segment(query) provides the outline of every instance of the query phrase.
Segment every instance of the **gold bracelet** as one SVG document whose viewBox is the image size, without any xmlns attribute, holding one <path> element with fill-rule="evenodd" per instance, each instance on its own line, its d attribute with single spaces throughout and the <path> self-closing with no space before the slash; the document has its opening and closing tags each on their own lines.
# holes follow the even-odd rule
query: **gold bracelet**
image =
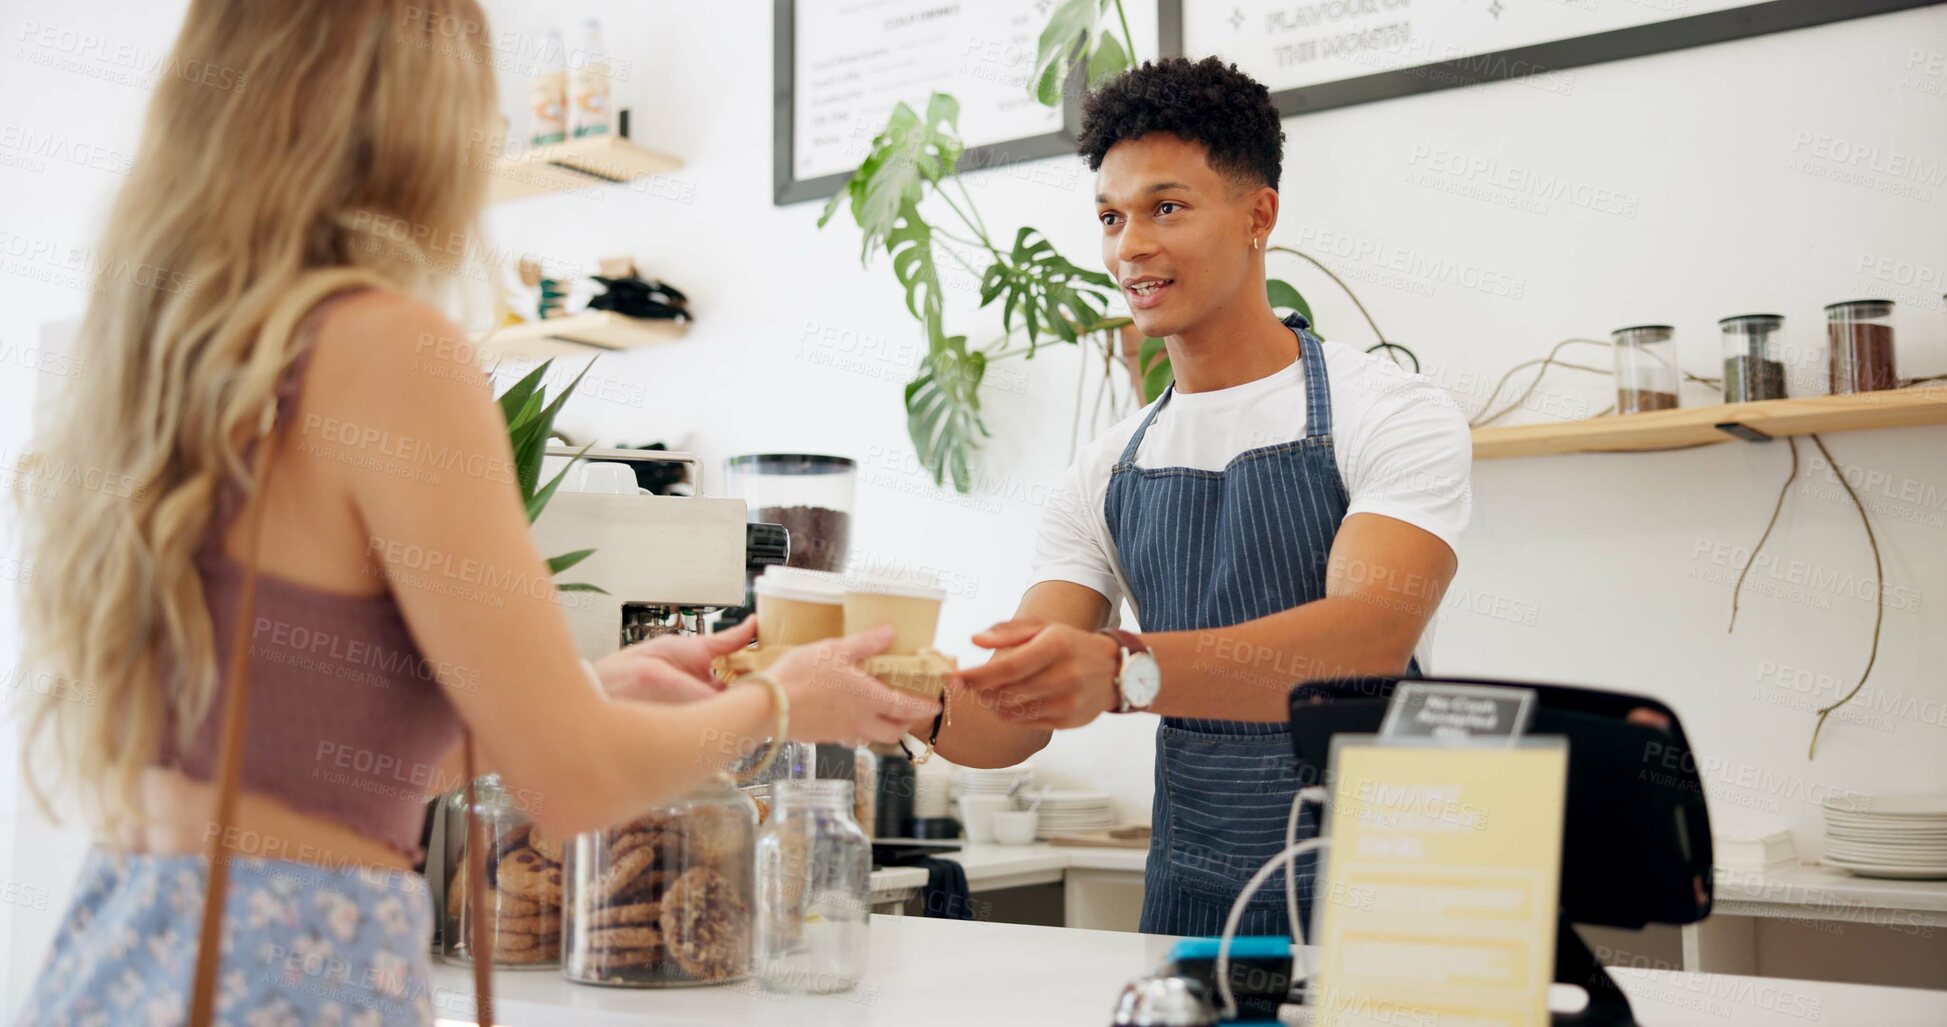
<svg viewBox="0 0 1947 1027">
<path fill-rule="evenodd" d="M 766 745 L 763 759 L 747 773 L 744 783 L 750 783 L 763 775 L 771 767 L 786 741 L 789 725 L 789 697 L 783 686 L 766 672 L 755 672 L 738 677 L 734 684 L 760 684 L 768 687 L 776 712 L 776 721 L 773 736 Z"/>
</svg>

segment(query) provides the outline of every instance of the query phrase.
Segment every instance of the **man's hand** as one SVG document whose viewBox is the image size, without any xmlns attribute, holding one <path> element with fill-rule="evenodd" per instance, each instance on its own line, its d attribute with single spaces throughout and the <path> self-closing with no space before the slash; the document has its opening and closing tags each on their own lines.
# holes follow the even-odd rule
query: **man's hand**
<svg viewBox="0 0 1947 1027">
<path fill-rule="evenodd" d="M 603 688 L 611 698 L 667 703 L 682 703 L 710 697 L 722 690 L 723 683 L 715 678 L 710 667 L 715 658 L 747 647 L 756 635 L 755 619 L 748 619 L 734 629 L 701 636 L 665 636 L 632 645 L 593 662 Z"/>
<path fill-rule="evenodd" d="M 1064 729 L 1084 726 L 1120 704 L 1116 680 L 1120 667 L 1122 650 L 1112 638 L 1065 625 L 1027 619 L 1004 622 L 972 637 L 976 645 L 998 651 L 985 665 L 955 675 L 954 689 L 1005 720 L 1038 727 Z"/>
</svg>

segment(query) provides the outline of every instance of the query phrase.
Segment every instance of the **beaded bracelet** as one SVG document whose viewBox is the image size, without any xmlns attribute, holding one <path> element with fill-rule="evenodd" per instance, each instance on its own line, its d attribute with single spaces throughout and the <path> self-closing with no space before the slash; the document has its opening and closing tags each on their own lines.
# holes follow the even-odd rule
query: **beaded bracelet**
<svg viewBox="0 0 1947 1027">
<path fill-rule="evenodd" d="M 773 735 L 766 745 L 762 760 L 745 775 L 744 782 L 748 783 L 759 779 L 772 765 L 786 742 L 789 724 L 789 701 L 788 694 L 781 684 L 766 672 L 756 672 L 743 675 L 736 679 L 735 684 L 756 684 L 768 687 L 776 710 L 776 722 Z"/>
</svg>

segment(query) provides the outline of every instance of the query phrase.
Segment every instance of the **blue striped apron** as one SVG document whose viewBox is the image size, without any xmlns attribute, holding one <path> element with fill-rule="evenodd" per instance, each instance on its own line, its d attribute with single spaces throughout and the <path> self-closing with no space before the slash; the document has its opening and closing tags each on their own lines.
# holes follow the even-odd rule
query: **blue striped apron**
<svg viewBox="0 0 1947 1027">
<path fill-rule="evenodd" d="M 1141 423 L 1113 468 L 1105 502 L 1108 527 L 1144 632 L 1223 628 L 1276 613 L 1325 597 L 1327 556 L 1350 501 L 1335 460 L 1329 383 L 1320 342 L 1294 314 L 1284 322 L 1299 338 L 1306 399 L 1306 429 L 1298 440 L 1245 451 L 1219 472 L 1182 467 L 1138 468 L 1134 462 L 1148 428 L 1174 392 L 1169 391 Z M 1148 855 L 1141 929 L 1154 934 L 1219 935 L 1232 904 L 1250 876 L 1282 849 L 1290 806 L 1298 789 L 1292 740 L 1287 725 L 1165 717 L 1157 732 L 1152 842 Z M 1240 925 L 1240 934 L 1288 934 L 1281 870 L 1257 892 Z M 1308 918 L 1316 861 L 1307 856 L 1295 862 L 1301 915 Z M 1298 825 L 1299 839 L 1316 836 L 1315 810 L 1307 806 Z"/>
</svg>

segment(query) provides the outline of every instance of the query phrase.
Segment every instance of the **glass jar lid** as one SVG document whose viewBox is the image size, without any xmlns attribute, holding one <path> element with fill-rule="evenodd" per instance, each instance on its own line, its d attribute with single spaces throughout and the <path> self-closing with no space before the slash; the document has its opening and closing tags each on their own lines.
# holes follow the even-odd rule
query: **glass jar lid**
<svg viewBox="0 0 1947 1027">
<path fill-rule="evenodd" d="M 853 804 L 853 782 L 835 779 L 785 780 L 774 781 L 772 795 L 778 809 L 793 808 L 828 808 L 850 812 Z"/>
<path fill-rule="evenodd" d="M 1857 320 L 1889 317 L 1895 301 L 1883 299 L 1863 299 L 1829 304 L 1824 309 L 1829 318 L 1843 318 Z"/>
<path fill-rule="evenodd" d="M 742 788 L 728 771 L 718 771 L 695 786 L 684 795 L 660 802 L 646 809 L 645 814 L 661 811 L 680 811 L 686 807 L 699 804 L 734 802 L 742 796 Z"/>
<path fill-rule="evenodd" d="M 1784 319 L 1782 315 L 1770 314 L 1744 314 L 1723 318 L 1717 324 L 1726 332 L 1737 332 L 1749 334 L 1769 333 L 1781 327 Z"/>
<path fill-rule="evenodd" d="M 1646 344 L 1667 341 L 1672 337 L 1674 330 L 1672 326 L 1664 324 L 1647 324 L 1619 328 L 1613 331 L 1612 335 L 1616 343 L 1627 344 Z"/>
<path fill-rule="evenodd" d="M 770 453 L 766 454 L 745 454 L 733 456 L 726 460 L 726 466 L 734 471 L 749 471 L 769 475 L 808 475 L 846 473 L 856 468 L 856 460 L 842 456 L 819 454 Z"/>
</svg>

